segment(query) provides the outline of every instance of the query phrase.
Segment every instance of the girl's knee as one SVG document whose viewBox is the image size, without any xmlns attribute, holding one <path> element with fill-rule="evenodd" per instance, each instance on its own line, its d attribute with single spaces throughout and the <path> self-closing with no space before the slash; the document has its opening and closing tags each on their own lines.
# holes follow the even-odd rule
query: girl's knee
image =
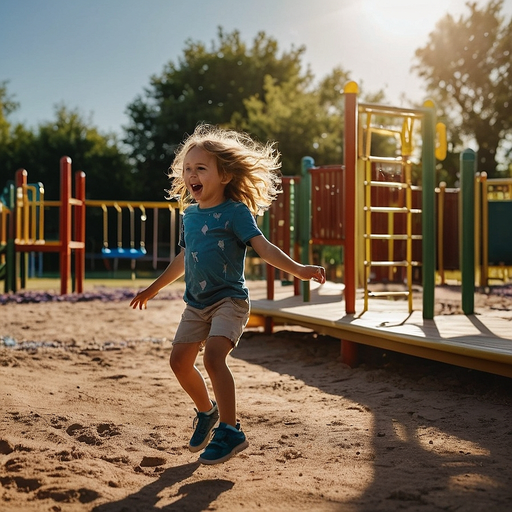
<svg viewBox="0 0 512 512">
<path fill-rule="evenodd" d="M 180 366 L 180 362 L 178 358 L 174 357 L 172 351 L 169 358 L 169 365 L 172 371 L 176 374 L 179 370 Z"/>
<path fill-rule="evenodd" d="M 174 348 L 174 346 L 169 358 L 169 364 L 172 370 L 175 374 L 179 374 L 187 371 L 193 368 L 195 360 L 195 355 L 190 353 L 182 348 Z"/>
<path fill-rule="evenodd" d="M 221 365 L 225 365 L 225 362 L 216 355 L 210 352 L 206 351 L 203 358 L 203 363 L 206 370 L 209 375 L 216 370 Z"/>
<path fill-rule="evenodd" d="M 229 339 L 221 337 L 214 338 L 210 338 L 206 345 L 203 360 L 206 369 L 209 373 L 216 370 L 225 368 L 227 365 L 226 359 L 233 347 L 232 343 Z"/>
</svg>

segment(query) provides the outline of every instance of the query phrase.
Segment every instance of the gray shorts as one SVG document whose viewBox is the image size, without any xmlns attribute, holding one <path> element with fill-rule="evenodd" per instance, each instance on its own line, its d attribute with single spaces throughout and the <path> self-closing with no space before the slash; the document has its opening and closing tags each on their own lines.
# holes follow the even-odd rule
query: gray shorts
<svg viewBox="0 0 512 512">
<path fill-rule="evenodd" d="M 187 304 L 183 313 L 174 339 L 173 344 L 182 343 L 195 343 L 200 342 L 203 347 L 208 338 L 219 336 L 225 337 L 232 341 L 234 348 L 237 344 L 250 317 L 250 305 L 248 300 L 228 297 L 219 301 L 215 304 L 202 309 L 195 308 Z"/>
</svg>

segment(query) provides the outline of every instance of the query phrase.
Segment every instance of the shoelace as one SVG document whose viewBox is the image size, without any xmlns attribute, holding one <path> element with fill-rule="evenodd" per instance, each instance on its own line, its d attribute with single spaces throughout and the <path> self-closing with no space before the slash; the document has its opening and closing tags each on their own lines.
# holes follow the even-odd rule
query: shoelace
<svg viewBox="0 0 512 512">
<path fill-rule="evenodd" d="M 208 421 L 207 417 L 202 417 L 196 416 L 193 421 L 193 429 L 195 429 L 198 424 L 201 420 L 203 420 L 202 424 L 199 425 L 199 431 L 202 435 L 203 434 L 207 431 L 207 421 Z"/>
</svg>

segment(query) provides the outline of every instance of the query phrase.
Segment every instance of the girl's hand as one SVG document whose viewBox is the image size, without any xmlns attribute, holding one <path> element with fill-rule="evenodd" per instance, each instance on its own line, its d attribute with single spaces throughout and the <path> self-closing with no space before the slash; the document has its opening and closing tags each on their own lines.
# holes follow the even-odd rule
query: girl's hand
<svg viewBox="0 0 512 512">
<path fill-rule="evenodd" d="M 156 296 L 158 292 L 153 292 L 148 289 L 145 289 L 137 294 L 130 302 L 130 306 L 134 309 L 147 309 L 147 302 L 151 299 Z"/>
<path fill-rule="evenodd" d="M 303 267 L 303 275 L 301 276 L 303 280 L 313 280 L 318 282 L 322 284 L 326 282 L 326 276 L 325 269 L 320 266 L 311 265 L 307 265 Z"/>
</svg>

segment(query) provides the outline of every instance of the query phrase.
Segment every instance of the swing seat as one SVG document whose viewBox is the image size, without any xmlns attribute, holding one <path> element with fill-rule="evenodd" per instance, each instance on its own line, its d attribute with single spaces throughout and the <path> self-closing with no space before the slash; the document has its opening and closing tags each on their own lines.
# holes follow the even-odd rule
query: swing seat
<svg viewBox="0 0 512 512">
<path fill-rule="evenodd" d="M 113 259 L 119 258 L 120 259 L 138 259 L 146 255 L 146 248 L 140 248 L 139 249 L 131 248 L 127 249 L 123 248 L 113 248 L 113 249 L 102 247 L 102 253 L 104 258 Z"/>
</svg>

